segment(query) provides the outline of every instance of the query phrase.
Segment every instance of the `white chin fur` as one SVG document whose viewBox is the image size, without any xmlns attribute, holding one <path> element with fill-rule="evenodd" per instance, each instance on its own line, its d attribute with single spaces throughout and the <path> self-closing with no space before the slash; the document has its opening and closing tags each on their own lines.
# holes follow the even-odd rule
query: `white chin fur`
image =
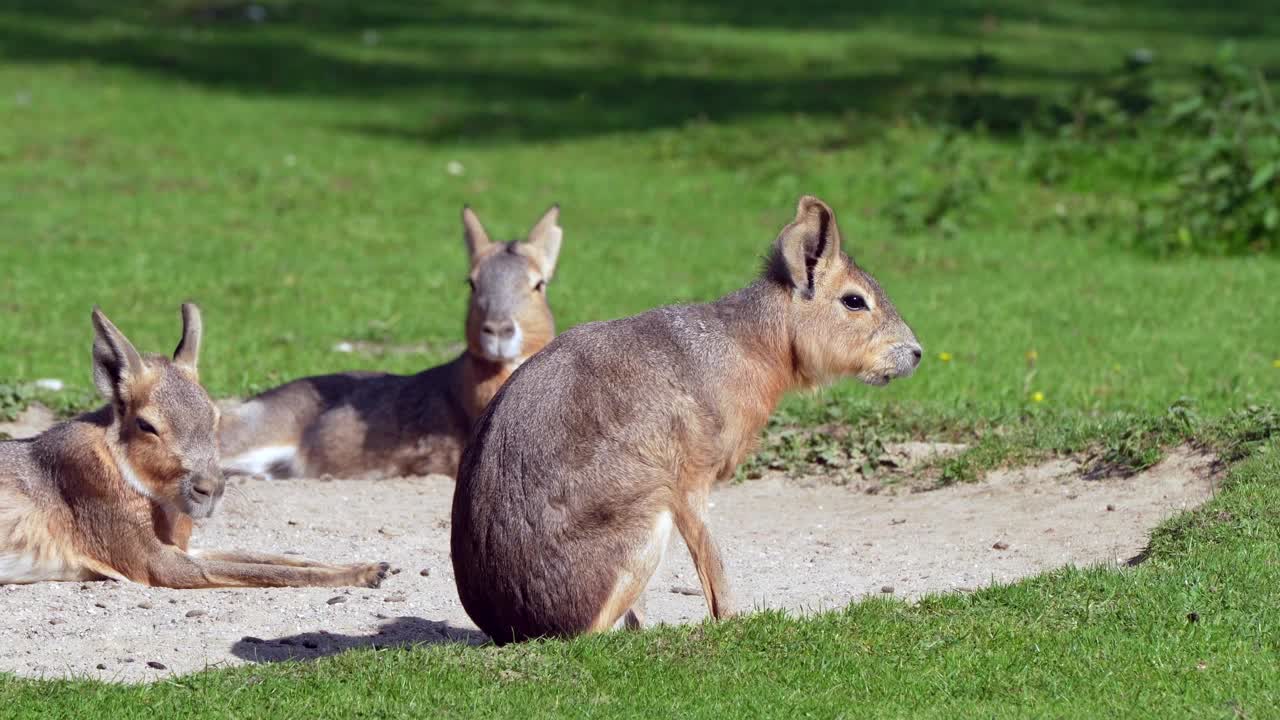
<svg viewBox="0 0 1280 720">
<path fill-rule="evenodd" d="M 204 505 L 188 508 L 188 514 L 195 519 L 204 519 L 212 516 L 217 508 L 218 500 L 213 500 Z"/>
<path fill-rule="evenodd" d="M 481 348 L 487 359 L 497 362 L 518 362 L 522 360 L 523 333 L 517 322 L 514 326 L 514 332 L 510 338 L 500 339 L 494 336 L 484 335 L 481 339 Z"/>
<path fill-rule="evenodd" d="M 151 492 L 141 480 L 125 457 L 116 456 L 116 459 L 118 467 L 125 481 L 130 487 L 143 496 L 149 499 L 153 497 Z"/>
<path fill-rule="evenodd" d="M 883 373 L 875 373 L 873 374 L 868 374 L 860 375 L 859 379 L 864 383 L 871 386 L 880 387 L 888 385 L 890 381 L 890 377 Z"/>
</svg>

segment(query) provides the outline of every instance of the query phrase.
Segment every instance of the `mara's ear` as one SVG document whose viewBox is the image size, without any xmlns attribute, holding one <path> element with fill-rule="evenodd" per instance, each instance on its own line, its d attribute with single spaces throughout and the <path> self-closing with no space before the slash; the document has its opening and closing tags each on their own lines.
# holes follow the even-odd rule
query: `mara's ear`
<svg viewBox="0 0 1280 720">
<path fill-rule="evenodd" d="M 183 326 L 182 338 L 174 352 L 173 359 L 175 364 L 187 370 L 194 376 L 198 376 L 198 364 L 202 335 L 202 317 L 198 306 L 193 303 L 184 303 L 181 307 Z"/>
<path fill-rule="evenodd" d="M 468 249 L 470 260 L 473 265 L 482 253 L 492 244 L 484 228 L 475 212 L 468 206 L 464 205 L 462 216 L 464 228 L 464 236 Z"/>
<path fill-rule="evenodd" d="M 776 240 L 774 261 L 776 274 L 783 275 L 807 300 L 814 297 L 816 287 L 822 283 L 829 270 L 833 267 L 841 252 L 841 240 L 834 213 L 829 206 L 816 197 L 807 195 L 800 198 L 794 220 L 783 229 Z"/>
<path fill-rule="evenodd" d="M 526 245 L 537 251 L 535 259 L 545 280 L 550 280 L 554 272 L 558 258 L 563 234 L 562 228 L 558 225 L 559 211 L 559 204 L 553 204 L 542 216 L 528 234 Z"/>
<path fill-rule="evenodd" d="M 129 385 L 143 375 L 144 367 L 141 356 L 130 342 L 96 306 L 91 313 L 95 332 L 93 351 L 94 365 L 93 373 L 95 385 L 103 397 L 120 409 L 124 406 Z"/>
</svg>

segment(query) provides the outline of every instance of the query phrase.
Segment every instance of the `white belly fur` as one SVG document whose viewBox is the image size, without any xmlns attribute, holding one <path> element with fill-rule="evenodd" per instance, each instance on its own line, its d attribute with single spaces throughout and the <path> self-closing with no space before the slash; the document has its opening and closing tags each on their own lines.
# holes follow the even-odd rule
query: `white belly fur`
<svg viewBox="0 0 1280 720">
<path fill-rule="evenodd" d="M 8 551 L 0 553 L 0 584 L 22 584 L 46 581 L 71 581 L 85 579 L 89 574 L 82 568 L 68 566 L 64 561 L 53 557 L 38 561 L 34 553 L 26 553 Z"/>
<path fill-rule="evenodd" d="M 258 448 L 228 459 L 224 460 L 223 465 L 225 470 L 252 475 L 271 475 L 270 470 L 282 464 L 292 465 L 297 455 L 298 448 L 294 445 L 275 445 Z"/>
</svg>

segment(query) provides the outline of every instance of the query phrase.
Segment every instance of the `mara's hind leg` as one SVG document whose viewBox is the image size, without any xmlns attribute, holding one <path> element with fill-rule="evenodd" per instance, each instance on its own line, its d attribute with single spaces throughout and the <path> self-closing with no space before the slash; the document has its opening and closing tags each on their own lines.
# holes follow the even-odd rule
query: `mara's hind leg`
<svg viewBox="0 0 1280 720">
<path fill-rule="evenodd" d="M 589 628 L 589 632 L 607 631 L 614 628 L 625 615 L 626 627 L 638 627 L 643 621 L 644 605 L 643 594 L 654 572 L 660 564 L 668 544 L 673 523 L 670 510 L 662 509 L 655 514 L 649 532 L 640 546 L 633 549 L 629 557 L 624 559 L 619 565 L 614 588 Z"/>
<path fill-rule="evenodd" d="M 621 622 L 626 629 L 631 630 L 638 630 L 644 627 L 646 615 L 646 592 L 642 591 L 633 604 L 624 615 Z"/>
<path fill-rule="evenodd" d="M 691 498 L 688 504 L 678 508 L 675 514 L 675 522 L 690 552 L 693 563 L 698 574 L 710 613 L 715 619 L 722 619 L 733 614 L 729 587 L 719 549 L 711 536 L 706 523 L 707 499 L 705 495 L 697 498 Z"/>
</svg>

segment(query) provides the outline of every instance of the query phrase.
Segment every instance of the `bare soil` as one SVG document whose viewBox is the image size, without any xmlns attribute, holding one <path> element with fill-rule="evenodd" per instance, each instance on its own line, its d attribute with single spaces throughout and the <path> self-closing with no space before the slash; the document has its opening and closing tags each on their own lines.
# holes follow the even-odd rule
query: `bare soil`
<svg viewBox="0 0 1280 720">
<path fill-rule="evenodd" d="M 457 600 L 448 552 L 451 479 L 429 477 L 376 482 L 234 479 L 218 514 L 198 527 L 193 543 L 202 547 L 295 553 L 331 562 L 386 560 L 397 570 L 379 589 L 294 589 L 173 591 L 115 582 L 0 586 L 0 670 L 36 677 L 86 676 L 126 682 L 146 681 L 216 666 L 315 658 L 357 647 L 484 641 Z M 1142 551 L 1151 529 L 1173 513 L 1199 505 L 1213 494 L 1212 458 L 1181 447 L 1152 469 L 1126 479 L 1085 480 L 1076 461 L 1060 458 L 1037 466 L 992 473 L 980 482 L 924 492 L 867 492 L 814 477 L 797 480 L 775 476 L 722 487 L 713 492 L 712 523 L 740 609 L 781 608 L 804 613 L 839 607 L 867 595 L 889 595 L 910 600 L 931 593 L 972 590 L 1068 565 L 1124 565 Z M 696 623 L 707 614 L 696 575 L 678 536 L 648 590 L 649 622 Z M 957 448 L 916 443 L 890 449 L 910 462 Z M 34 422 L 0 425 L 0 431 L 19 437 L 43 429 L 38 417 Z"/>
</svg>

